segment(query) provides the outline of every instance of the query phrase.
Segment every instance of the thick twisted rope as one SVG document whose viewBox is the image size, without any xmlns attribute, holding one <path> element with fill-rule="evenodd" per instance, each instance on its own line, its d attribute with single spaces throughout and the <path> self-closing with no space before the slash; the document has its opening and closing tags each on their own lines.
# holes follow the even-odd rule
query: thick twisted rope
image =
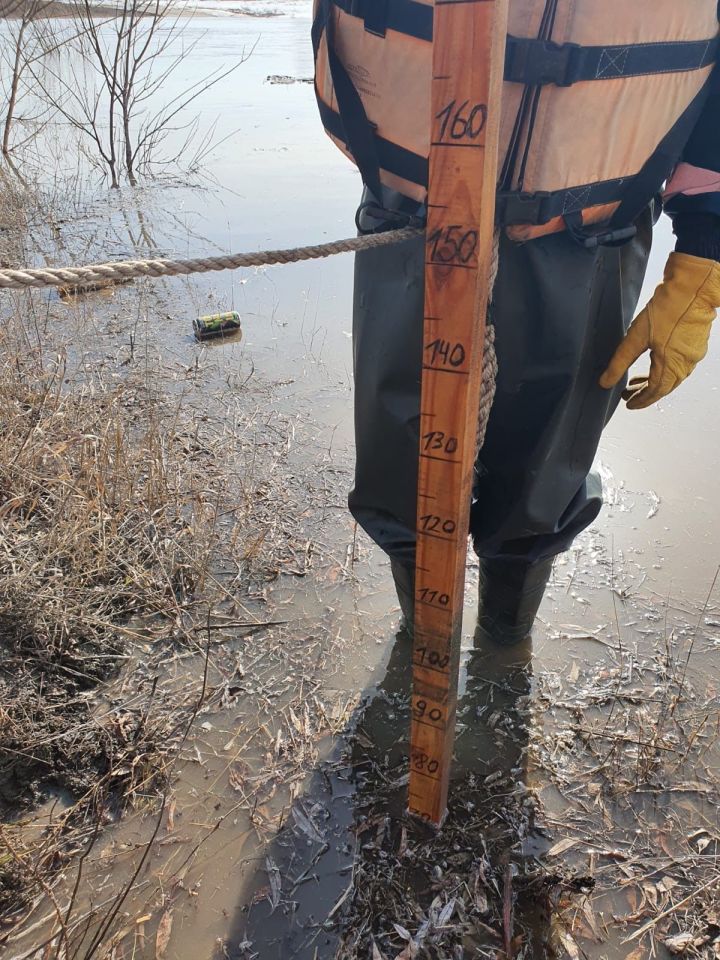
<svg viewBox="0 0 720 960">
<path fill-rule="evenodd" d="M 256 267 L 320 259 L 344 252 L 356 252 L 402 242 L 418 236 L 422 231 L 415 227 L 395 230 L 316 245 L 279 250 L 271 250 L 185 260 L 159 259 L 120 261 L 72 268 L 42 268 L 26 270 L 0 269 L 0 289 L 40 288 L 49 286 L 80 287 L 103 282 L 121 282 L 142 277 L 176 276 L 249 267 Z"/>
<path fill-rule="evenodd" d="M 496 391 L 496 383 L 498 371 L 498 365 L 495 347 L 496 334 L 495 329 L 488 314 L 486 326 L 483 357 L 482 380 L 477 432 L 477 453 L 481 451 L 484 444 L 488 425 Z M 499 267 L 500 234 L 496 231 L 493 242 L 493 247 L 490 265 L 489 290 L 489 298 L 488 309 L 492 300 Z"/>
<path fill-rule="evenodd" d="M 496 391 L 496 382 L 498 371 L 498 365 L 495 347 L 495 326 L 489 323 L 486 328 L 483 359 L 481 396 L 478 417 L 477 451 L 480 452 L 484 444 L 488 425 Z"/>
<path fill-rule="evenodd" d="M 142 277 L 176 276 L 241 268 L 266 266 L 319 259 L 346 252 L 356 252 L 398 243 L 418 237 L 423 232 L 414 226 L 375 234 L 370 234 L 322 244 L 278 250 L 272 250 L 184 260 L 162 259 L 121 261 L 71 268 L 41 268 L 28 270 L 0 269 L 0 289 L 14 289 L 56 287 L 80 288 L 97 283 L 122 282 Z M 495 349 L 495 329 L 489 322 L 486 330 L 482 377 L 482 390 L 478 420 L 477 449 L 482 449 L 495 392 L 498 367 Z M 493 288 L 498 266 L 498 239 L 496 235 L 491 266 L 490 290 Z"/>
</svg>

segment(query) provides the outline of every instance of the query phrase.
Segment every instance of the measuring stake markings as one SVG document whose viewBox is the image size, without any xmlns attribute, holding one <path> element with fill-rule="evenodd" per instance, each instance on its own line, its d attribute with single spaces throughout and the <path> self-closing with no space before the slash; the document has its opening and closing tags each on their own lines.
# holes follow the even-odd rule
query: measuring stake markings
<svg viewBox="0 0 720 960">
<path fill-rule="evenodd" d="M 439 825 L 445 813 L 454 738 L 467 539 L 482 373 L 482 360 L 493 238 L 499 128 L 499 106 L 504 58 L 508 0 L 434 0 L 432 117 L 425 269 L 425 305 L 418 483 L 417 542 L 409 810 L 424 819 Z"/>
</svg>

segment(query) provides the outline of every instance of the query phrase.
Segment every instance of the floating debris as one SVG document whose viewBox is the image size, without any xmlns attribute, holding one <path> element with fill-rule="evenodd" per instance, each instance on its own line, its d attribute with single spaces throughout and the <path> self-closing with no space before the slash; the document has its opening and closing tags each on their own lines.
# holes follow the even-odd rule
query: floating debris
<svg viewBox="0 0 720 960">
<path fill-rule="evenodd" d="M 273 84 L 291 85 L 294 84 L 311 84 L 314 82 L 312 77 L 295 77 L 288 75 L 270 75 L 266 78 L 266 82 Z"/>
<path fill-rule="evenodd" d="M 193 321 L 193 327 L 196 339 L 200 341 L 222 337 L 241 335 L 241 322 L 239 314 L 235 311 L 202 316 Z"/>
<path fill-rule="evenodd" d="M 58 287 L 58 293 L 61 299 L 66 299 L 88 293 L 94 292 L 111 290 L 118 286 L 129 284 L 133 282 L 133 278 L 115 278 L 110 279 L 91 281 Z"/>
</svg>

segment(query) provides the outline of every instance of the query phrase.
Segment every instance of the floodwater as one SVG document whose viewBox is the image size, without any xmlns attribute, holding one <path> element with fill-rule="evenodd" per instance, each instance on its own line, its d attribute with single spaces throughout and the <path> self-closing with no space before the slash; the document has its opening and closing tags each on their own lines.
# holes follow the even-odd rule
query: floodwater
<svg viewBox="0 0 720 960">
<path fill-rule="evenodd" d="M 129 944 L 123 956 L 153 957 L 160 917 L 173 917 L 165 956 L 178 960 L 215 957 L 330 958 L 340 940 L 338 922 L 352 908 L 354 875 L 365 836 L 358 825 L 372 820 L 372 790 L 345 738 L 358 722 L 369 753 L 403 767 L 407 647 L 394 635 L 398 617 L 386 560 L 352 525 L 343 506 L 352 466 L 351 257 L 322 262 L 163 282 L 166 307 L 153 307 L 140 318 L 143 335 L 166 367 L 200 370 L 201 389 L 213 415 L 255 407 L 255 430 L 266 444 L 275 429 L 285 449 L 275 468 L 287 475 L 287 500 L 274 506 L 292 517 L 311 560 L 258 590 L 252 617 L 281 622 L 250 641 L 233 639 L 212 655 L 211 682 L 229 675 L 231 662 L 244 661 L 231 696 L 203 711 L 175 770 L 172 829 L 165 816 L 158 840 L 121 912 Z M 555 856 L 579 873 L 598 868 L 594 917 L 573 934 L 588 957 L 627 958 L 639 942 L 622 943 L 647 917 L 633 898 L 633 855 L 643 866 L 640 890 L 660 832 L 672 838 L 661 848 L 672 863 L 684 852 L 672 845 L 703 830 L 711 838 L 703 848 L 707 880 L 718 873 L 718 794 L 704 787 L 683 791 L 681 805 L 657 783 L 632 806 L 626 795 L 587 805 L 593 774 L 578 745 L 565 742 L 578 703 L 604 717 L 609 701 L 622 702 L 621 684 L 653 690 L 661 656 L 670 652 L 681 665 L 692 650 L 685 680 L 707 712 L 716 716 L 720 628 L 720 594 L 709 595 L 720 563 L 720 524 L 716 502 L 720 469 L 720 339 L 705 362 L 677 394 L 647 412 L 619 412 L 606 432 L 599 456 L 608 501 L 600 520 L 558 564 L 536 631 L 530 692 L 520 726 L 527 725 L 524 742 L 508 753 L 499 743 L 495 725 L 484 723 L 487 700 L 472 700 L 491 670 L 462 677 L 467 700 L 458 748 L 458 774 L 512 772 L 539 796 L 541 829 L 518 857 L 543 856 L 566 837 L 576 840 Z M 250 17 L 235 13 L 192 16 L 184 27 L 189 49 L 196 42 L 165 94 L 250 51 L 248 60 L 201 102 L 201 126 L 222 142 L 205 163 L 208 179 L 198 189 L 172 183 L 90 205 L 82 216 L 97 229 L 84 260 L 112 240 L 114 257 L 146 252 L 184 256 L 319 242 L 353 234 L 358 175 L 321 132 L 312 91 L 309 8 L 295 3 L 289 16 Z M 133 872 L 154 827 L 154 817 L 137 815 L 108 826 L 84 866 L 79 903 L 104 903 Z M 110 357 L 138 322 L 133 287 L 119 290 L 94 333 Z M 237 308 L 244 324 L 241 342 L 201 348 L 190 335 L 194 315 Z M 46 932 L 44 904 L 26 922 L 31 931 L 5 945 L 5 957 L 32 957 Z M 644 298 L 658 281 L 673 238 L 666 221 L 660 223 Z M 197 659 L 168 662 L 162 684 L 171 691 L 187 670 L 202 670 Z M 469 563 L 465 634 L 467 659 L 472 642 L 476 572 Z M 601 882 L 610 862 L 624 858 L 626 887 L 608 890 Z M 703 730 L 703 770 L 719 774 L 720 749 Z M 667 956 L 661 939 L 638 956 Z M 627 743 L 628 765 L 641 763 L 634 743 Z M 68 323 L 87 321 L 90 307 L 80 307 Z M 682 898 L 668 891 L 668 909 Z M 613 775 L 622 780 L 622 756 Z M 299 82 L 270 82 L 274 75 Z"/>
</svg>

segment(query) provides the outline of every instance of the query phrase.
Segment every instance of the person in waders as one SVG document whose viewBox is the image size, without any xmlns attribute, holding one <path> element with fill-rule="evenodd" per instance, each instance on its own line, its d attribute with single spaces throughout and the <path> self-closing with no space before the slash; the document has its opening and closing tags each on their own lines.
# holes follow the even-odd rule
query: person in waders
<svg viewBox="0 0 720 960">
<path fill-rule="evenodd" d="M 480 563 L 479 640 L 512 646 L 528 638 L 556 557 L 597 517 L 603 503 L 600 479 L 591 469 L 603 430 L 623 397 L 631 410 L 643 410 L 676 389 L 706 354 L 711 327 L 720 303 L 720 84 L 718 0 L 603 0 L 511 0 L 503 98 L 498 197 L 499 267 L 488 320 L 494 325 L 498 365 L 497 390 L 485 441 L 477 459 L 470 534 Z M 425 221 L 433 5 L 425 0 L 317 0 L 313 30 L 318 106 L 328 134 L 358 165 L 366 186 L 357 223 L 362 232 L 376 232 Z M 358 522 L 389 556 L 402 610 L 412 628 L 420 383 L 423 345 L 424 237 L 356 255 L 354 323 L 356 474 L 348 505 Z M 652 302 L 635 317 L 651 246 L 653 227 L 664 207 L 673 220 L 677 243 Z M 648 352 L 649 374 L 627 382 L 628 367 Z"/>
</svg>

